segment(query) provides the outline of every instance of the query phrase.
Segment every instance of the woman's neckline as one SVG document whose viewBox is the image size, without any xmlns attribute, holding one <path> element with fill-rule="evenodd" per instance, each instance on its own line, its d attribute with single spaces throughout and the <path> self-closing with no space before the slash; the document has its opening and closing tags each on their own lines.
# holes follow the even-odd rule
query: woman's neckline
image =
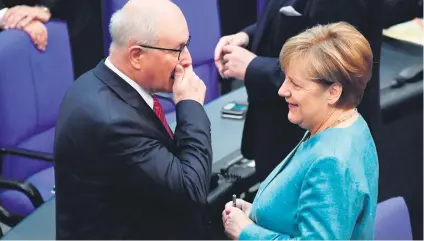
<svg viewBox="0 0 424 241">
<path fill-rule="evenodd" d="M 308 129 L 302 141 L 302 143 L 303 143 L 313 138 L 318 137 L 326 133 L 336 131 L 341 131 L 348 130 L 358 124 L 362 118 L 361 114 L 358 113 L 354 120 L 351 121 L 348 125 L 344 126 L 337 126 L 328 128 L 321 131 L 312 136 L 309 130 Z"/>
</svg>

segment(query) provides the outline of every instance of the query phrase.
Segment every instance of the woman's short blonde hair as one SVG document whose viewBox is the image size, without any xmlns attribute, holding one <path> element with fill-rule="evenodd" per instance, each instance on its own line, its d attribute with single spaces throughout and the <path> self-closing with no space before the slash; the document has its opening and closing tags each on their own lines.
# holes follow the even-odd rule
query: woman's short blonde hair
<svg viewBox="0 0 424 241">
<path fill-rule="evenodd" d="M 337 105 L 348 107 L 357 106 L 361 102 L 364 90 L 371 77 L 373 62 L 373 55 L 370 45 L 363 35 L 351 25 L 343 22 L 325 25 L 318 25 L 303 32 L 289 39 L 284 45 L 280 54 L 280 63 L 284 72 L 293 63 L 301 63 L 306 69 L 306 71 L 311 79 L 328 86 L 334 83 L 339 83 L 343 88 L 342 94 Z"/>
</svg>

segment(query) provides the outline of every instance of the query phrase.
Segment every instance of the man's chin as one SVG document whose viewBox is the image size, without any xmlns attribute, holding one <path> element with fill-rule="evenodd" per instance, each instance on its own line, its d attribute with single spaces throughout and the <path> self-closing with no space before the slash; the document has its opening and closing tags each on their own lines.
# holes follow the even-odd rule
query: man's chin
<svg viewBox="0 0 424 241">
<path fill-rule="evenodd" d="M 166 86 L 159 88 L 152 89 L 152 92 L 155 93 L 161 92 L 164 93 L 172 93 L 173 91 L 173 85 L 174 81 L 171 82 L 170 81 L 168 86 Z"/>
<path fill-rule="evenodd" d="M 170 87 L 169 87 L 158 89 L 154 91 L 155 93 L 159 92 L 164 93 L 172 93 L 173 91 L 173 89 L 171 85 Z"/>
<path fill-rule="evenodd" d="M 171 78 L 169 82 L 169 85 L 166 91 L 166 92 L 171 93 L 173 92 L 173 87 L 175 80 Z"/>
</svg>

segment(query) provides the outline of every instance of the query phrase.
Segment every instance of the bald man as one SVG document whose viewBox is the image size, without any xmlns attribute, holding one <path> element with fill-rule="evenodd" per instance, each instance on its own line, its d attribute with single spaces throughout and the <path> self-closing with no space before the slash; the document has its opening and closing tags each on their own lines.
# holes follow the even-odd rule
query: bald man
<svg viewBox="0 0 424 241">
<path fill-rule="evenodd" d="M 211 174 L 212 154 L 210 128 L 210 122 L 203 108 L 206 87 L 193 71 L 190 54 L 187 48 L 190 39 L 186 20 L 178 7 L 168 0 L 131 0 L 111 17 L 110 28 L 112 39 L 109 56 L 94 68 L 80 77 L 69 90 L 62 103 L 56 128 L 54 155 L 55 161 L 56 195 L 56 239 L 203 239 L 207 238 L 207 221 L 204 215 Z M 170 130 L 159 102 L 153 94 L 158 91 L 173 92 L 176 106 L 177 126 L 174 133 Z"/>
</svg>

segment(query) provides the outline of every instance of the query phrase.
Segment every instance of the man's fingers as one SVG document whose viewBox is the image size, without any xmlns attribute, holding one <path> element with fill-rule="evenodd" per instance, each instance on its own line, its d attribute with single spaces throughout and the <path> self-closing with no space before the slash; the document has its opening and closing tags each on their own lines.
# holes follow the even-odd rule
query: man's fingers
<svg viewBox="0 0 424 241">
<path fill-rule="evenodd" d="M 29 36 L 36 47 L 40 50 L 44 51 L 46 47 L 47 43 L 48 36 L 47 35 L 47 31 L 43 25 L 34 25 L 32 24 L 27 27 L 23 29 Z"/>
<path fill-rule="evenodd" d="M 181 86 L 184 85 L 184 79 L 187 78 L 187 74 L 184 68 L 179 64 L 177 64 L 177 65 L 175 68 L 174 77 L 174 81 L 173 88 L 174 92 L 179 89 L 181 89 Z"/>
<path fill-rule="evenodd" d="M 220 74 L 222 78 L 225 78 L 223 79 L 227 78 L 226 74 L 225 73 L 228 69 L 227 70 L 228 65 L 226 66 L 227 63 L 223 64 L 225 63 L 222 63 L 222 67 L 219 71 Z"/>
<path fill-rule="evenodd" d="M 13 17 L 13 21 L 11 21 L 10 26 L 12 28 L 17 28 L 19 24 L 22 20 L 26 18 L 27 14 L 18 14 L 20 13 L 16 14 L 14 18 Z"/>
<path fill-rule="evenodd" d="M 223 47 L 229 44 L 228 40 L 224 37 L 225 38 L 221 38 L 218 43 L 215 49 L 214 57 L 215 61 L 221 60 L 220 59 L 222 56 L 222 51 Z"/>
<path fill-rule="evenodd" d="M 8 9 L 3 17 L 2 23 L 8 28 L 15 28 L 16 26 L 22 18 L 23 19 L 26 15 L 27 17 L 26 9 L 22 6 L 15 6 L 15 7 Z"/>
<path fill-rule="evenodd" d="M 218 71 L 218 72 L 221 77 L 221 78 L 225 79 L 225 76 L 223 74 L 223 69 L 219 70 Z"/>
<path fill-rule="evenodd" d="M 224 77 L 223 72 L 228 68 L 230 59 L 231 59 L 231 55 L 229 54 L 225 54 L 219 62 L 218 72 L 220 73 L 221 77 Z"/>
<path fill-rule="evenodd" d="M 193 75 L 194 75 L 194 72 L 193 67 L 194 66 L 190 65 L 189 66 L 184 68 L 184 79 L 188 79 L 189 78 Z"/>
<path fill-rule="evenodd" d="M 229 61 L 225 63 L 223 67 L 223 71 L 226 71 L 231 69 L 231 65 L 230 61 Z"/>
<path fill-rule="evenodd" d="M 222 62 L 221 60 L 215 60 L 215 64 L 218 70 L 219 73 L 221 71 L 223 67 Z"/>
<path fill-rule="evenodd" d="M 220 74 L 222 78 L 222 73 L 225 69 L 225 64 L 228 63 L 229 59 L 229 56 L 225 55 L 220 59 L 221 60 L 215 61 L 219 74 L 220 72 Z"/>
<path fill-rule="evenodd" d="M 3 24 L 4 24 L 6 28 L 13 28 L 12 25 L 15 21 L 15 19 L 20 17 L 19 15 L 12 13 L 12 15 L 11 13 L 7 19 L 5 17 L 3 20 Z"/>
<path fill-rule="evenodd" d="M 222 57 L 222 64 L 225 65 L 231 60 L 232 56 L 232 54 L 230 53 L 226 54 Z"/>
<path fill-rule="evenodd" d="M 221 53 L 223 45 L 221 41 L 219 41 L 214 51 L 214 60 L 217 61 L 221 58 Z"/>
<path fill-rule="evenodd" d="M 44 51 L 46 49 L 47 41 L 47 36 L 48 38 L 47 32 L 48 31 L 44 30 L 40 33 L 39 38 L 39 42 L 40 40 L 39 47 L 40 45 L 40 50 Z"/>
<path fill-rule="evenodd" d="M 222 49 L 223 54 L 229 54 L 233 52 L 238 46 L 230 45 L 225 45 Z M 225 58 L 225 55 L 224 56 Z"/>
<path fill-rule="evenodd" d="M 3 17 L 3 20 L 2 21 L 4 25 L 7 25 L 8 24 L 10 20 L 9 20 L 11 16 L 13 16 L 16 11 L 16 9 L 19 7 L 15 7 L 13 8 L 9 8 L 6 12 Z"/>
<path fill-rule="evenodd" d="M 232 70 L 228 68 L 224 67 L 224 69 L 222 73 L 223 77 L 225 78 L 229 78 L 233 77 L 232 74 Z"/>
<path fill-rule="evenodd" d="M 32 41 L 37 47 L 38 49 L 38 45 L 37 36 L 36 32 L 31 29 L 25 29 L 25 32 L 28 34 Z"/>
<path fill-rule="evenodd" d="M 25 27 L 32 21 L 33 21 L 34 17 L 33 16 L 29 16 L 29 15 L 25 17 L 19 22 L 19 23 L 17 27 L 21 29 Z"/>
</svg>

